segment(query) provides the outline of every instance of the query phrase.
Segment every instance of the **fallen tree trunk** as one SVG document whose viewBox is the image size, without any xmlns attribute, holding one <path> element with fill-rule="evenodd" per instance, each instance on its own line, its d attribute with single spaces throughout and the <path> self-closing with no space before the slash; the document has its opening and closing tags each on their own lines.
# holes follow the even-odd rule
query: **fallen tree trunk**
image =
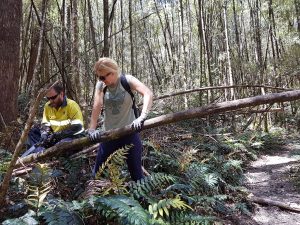
<svg viewBox="0 0 300 225">
<path fill-rule="evenodd" d="M 283 209 L 291 211 L 300 213 L 300 205 L 293 203 L 285 203 L 268 199 L 264 198 L 257 197 L 253 196 L 251 196 L 250 199 L 250 201 L 263 205 L 275 206 L 280 208 Z"/>
<path fill-rule="evenodd" d="M 278 90 L 283 91 L 292 91 L 293 89 L 284 88 L 280 87 L 269 86 L 265 85 L 233 85 L 229 86 L 221 86 L 205 87 L 192 89 L 186 90 L 181 91 L 170 94 L 166 94 L 161 96 L 156 97 L 152 100 L 158 100 L 166 98 L 173 97 L 179 95 L 186 94 L 194 92 L 204 91 L 211 90 L 225 89 L 238 88 L 262 88 Z"/>
<path fill-rule="evenodd" d="M 300 99 L 300 89 L 295 91 L 290 91 L 279 93 L 270 94 L 230 101 L 226 102 L 210 104 L 205 106 L 174 113 L 169 114 L 156 117 L 145 121 L 143 129 L 148 129 L 163 125 L 169 124 L 171 123 L 198 117 L 203 117 L 214 114 L 231 111 L 238 109 L 264 104 L 269 104 L 277 102 L 282 102 L 291 101 L 295 100 Z M 72 149 L 72 153 L 78 152 L 84 147 L 94 144 L 95 143 L 91 143 L 87 137 L 82 138 L 73 140 L 72 142 L 65 143 L 61 143 L 50 148 L 43 152 L 30 155 L 18 160 L 17 165 L 15 166 L 19 167 L 23 164 L 27 164 L 36 160 L 42 160 L 49 157 L 54 156 L 60 155 L 69 149 Z M 104 132 L 98 142 L 104 142 L 109 140 L 116 139 L 120 137 L 134 132 L 129 125 L 121 128 L 111 130 Z"/>
</svg>

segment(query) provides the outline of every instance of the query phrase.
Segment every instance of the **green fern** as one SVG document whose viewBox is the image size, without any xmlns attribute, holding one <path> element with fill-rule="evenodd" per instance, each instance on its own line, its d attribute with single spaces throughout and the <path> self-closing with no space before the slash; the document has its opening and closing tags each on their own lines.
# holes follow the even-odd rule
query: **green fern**
<svg viewBox="0 0 300 225">
<path fill-rule="evenodd" d="M 163 215 L 169 216 L 169 210 L 172 206 L 175 209 L 183 210 L 188 208 L 189 209 L 193 209 L 183 201 L 177 196 L 176 198 L 172 199 L 165 199 L 161 200 L 157 203 L 151 204 L 148 206 L 148 210 L 149 212 L 153 217 L 155 220 L 158 216 L 163 217 L 165 216 Z"/>
<path fill-rule="evenodd" d="M 30 175 L 28 187 L 29 194 L 27 198 L 27 203 L 34 208 L 37 214 L 39 210 L 43 204 L 44 200 L 49 192 L 50 192 L 52 187 L 50 177 L 50 171 L 48 167 L 42 164 L 38 163 L 34 169 L 32 171 Z"/>
<path fill-rule="evenodd" d="M 169 224 L 176 225 L 186 224 L 191 225 L 213 225 L 216 219 L 215 217 L 211 217 L 198 215 L 192 212 L 187 213 L 187 212 L 178 211 L 170 214 L 170 216 L 168 220 L 169 222 Z"/>
<path fill-rule="evenodd" d="M 125 159 L 126 161 L 126 156 L 128 153 L 128 151 L 131 146 L 125 146 L 125 148 L 123 148 L 119 149 L 109 156 L 107 160 L 102 165 L 99 169 L 96 174 L 96 179 L 99 179 L 103 174 L 107 167 L 109 171 L 109 168 L 113 165 L 120 166 L 124 165 Z"/>
<path fill-rule="evenodd" d="M 187 183 L 189 183 L 190 184 L 194 191 L 205 194 L 208 193 L 215 193 L 217 192 L 218 182 L 219 179 L 218 174 L 210 172 L 211 171 L 207 165 L 203 164 L 196 163 L 192 163 L 189 167 L 185 175 L 187 179 Z"/>
<path fill-rule="evenodd" d="M 71 210 L 69 210 L 66 208 L 59 207 L 55 207 L 53 210 L 49 210 L 43 213 L 42 216 L 48 225 L 83 225 L 84 223 L 80 216 L 78 214 Z"/>
<path fill-rule="evenodd" d="M 162 173 L 156 173 L 146 177 L 136 182 L 129 182 L 128 185 L 130 194 L 131 193 L 137 198 L 142 198 L 140 197 L 149 198 L 150 193 L 158 189 L 162 189 L 162 187 L 172 182 L 173 183 L 175 182 L 175 178 L 173 176 L 164 174 Z"/>
<path fill-rule="evenodd" d="M 118 195 L 119 196 L 105 197 L 97 197 L 95 202 L 95 206 L 98 212 L 99 212 L 104 216 L 111 219 L 114 218 L 120 224 L 135 224 L 140 225 L 145 224 L 150 224 L 149 222 L 151 218 L 151 217 L 147 210 L 143 209 L 141 205 L 135 200 L 131 198 L 126 196 Z"/>
<path fill-rule="evenodd" d="M 125 194 L 127 193 L 127 189 L 125 183 L 125 178 L 122 178 L 122 175 L 121 170 L 123 165 L 125 164 L 126 156 L 128 153 L 128 151 L 131 146 L 125 146 L 125 148 L 122 148 L 116 151 L 108 157 L 108 158 L 105 163 L 101 166 L 96 174 L 96 179 L 99 179 L 106 171 L 109 175 L 107 176 L 111 183 L 111 185 L 99 194 L 103 195 L 107 195 L 112 193 L 121 194 Z"/>
</svg>

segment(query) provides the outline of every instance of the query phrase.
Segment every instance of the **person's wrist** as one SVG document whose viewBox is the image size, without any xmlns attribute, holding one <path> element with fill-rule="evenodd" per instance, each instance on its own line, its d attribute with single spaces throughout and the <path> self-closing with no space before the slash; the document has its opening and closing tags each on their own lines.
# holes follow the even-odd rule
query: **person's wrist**
<svg viewBox="0 0 300 225">
<path fill-rule="evenodd" d="M 147 116 L 148 116 L 148 112 L 142 112 L 140 116 L 140 117 L 142 120 L 146 120 Z"/>
</svg>

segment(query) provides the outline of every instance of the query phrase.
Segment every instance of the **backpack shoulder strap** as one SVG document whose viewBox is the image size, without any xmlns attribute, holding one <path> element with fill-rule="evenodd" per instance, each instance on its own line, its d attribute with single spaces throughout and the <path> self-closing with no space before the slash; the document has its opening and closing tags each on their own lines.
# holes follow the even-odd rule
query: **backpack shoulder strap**
<svg viewBox="0 0 300 225">
<path fill-rule="evenodd" d="M 105 96 L 105 94 L 107 90 L 107 86 L 106 85 L 103 89 L 103 93 Z"/>
<path fill-rule="evenodd" d="M 121 84 L 125 90 L 129 93 L 132 99 L 133 103 L 132 107 L 134 111 L 135 116 L 137 119 L 139 115 L 138 110 L 136 106 L 135 99 L 135 97 L 132 91 L 131 90 L 130 86 L 126 78 L 125 74 L 122 74 L 121 77 Z"/>
</svg>

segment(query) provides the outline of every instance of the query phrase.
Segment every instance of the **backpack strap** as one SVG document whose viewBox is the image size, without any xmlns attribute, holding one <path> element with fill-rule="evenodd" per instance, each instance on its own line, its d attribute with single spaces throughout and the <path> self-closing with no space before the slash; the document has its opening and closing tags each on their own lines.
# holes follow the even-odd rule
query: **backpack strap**
<svg viewBox="0 0 300 225">
<path fill-rule="evenodd" d="M 136 106 L 135 97 L 132 91 L 131 90 L 130 86 L 126 78 L 125 74 L 122 74 L 121 77 L 121 84 L 125 90 L 129 93 L 131 97 L 133 102 L 132 107 L 133 111 L 134 109 L 134 114 L 137 119 L 139 115 L 139 114 L 138 110 Z"/>
</svg>

